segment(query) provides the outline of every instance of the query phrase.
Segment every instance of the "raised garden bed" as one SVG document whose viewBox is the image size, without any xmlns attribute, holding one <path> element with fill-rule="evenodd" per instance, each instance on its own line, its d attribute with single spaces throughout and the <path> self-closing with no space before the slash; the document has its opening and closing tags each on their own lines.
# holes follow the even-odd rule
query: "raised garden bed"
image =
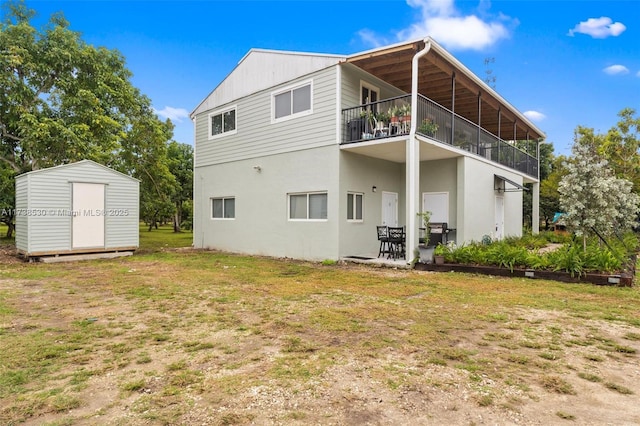
<svg viewBox="0 0 640 426">
<path fill-rule="evenodd" d="M 459 272 L 511 277 L 523 277 L 533 279 L 543 279 L 574 283 L 590 283 L 598 285 L 629 286 L 633 286 L 633 276 L 627 273 L 615 274 L 608 274 L 586 273 L 579 276 L 573 276 L 566 272 L 558 271 L 536 270 L 518 268 L 510 269 L 494 266 L 471 265 L 451 263 L 440 264 L 430 263 L 415 263 L 415 270 L 442 272 Z"/>
</svg>

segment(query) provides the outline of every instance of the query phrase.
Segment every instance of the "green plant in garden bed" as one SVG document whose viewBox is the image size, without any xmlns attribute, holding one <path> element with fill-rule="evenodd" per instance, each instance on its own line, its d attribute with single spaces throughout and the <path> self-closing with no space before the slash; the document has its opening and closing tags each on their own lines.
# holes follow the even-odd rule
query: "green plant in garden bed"
<svg viewBox="0 0 640 426">
<path fill-rule="evenodd" d="M 621 240 L 612 238 L 606 245 L 596 239 L 590 243 L 585 251 L 580 244 L 574 244 L 569 237 L 562 237 L 565 242 L 563 246 L 540 254 L 540 249 L 548 245 L 550 237 L 555 241 L 561 241 L 552 233 L 545 233 L 536 236 L 528 235 L 521 238 L 510 237 L 500 241 L 484 242 L 474 242 L 454 248 L 448 248 L 445 258 L 446 262 L 477 265 L 503 267 L 513 271 L 515 267 L 542 270 L 562 271 L 578 277 L 588 272 L 611 273 L 619 272 L 624 269 L 625 263 L 631 254 L 638 246 L 637 236 L 627 235 Z"/>
</svg>

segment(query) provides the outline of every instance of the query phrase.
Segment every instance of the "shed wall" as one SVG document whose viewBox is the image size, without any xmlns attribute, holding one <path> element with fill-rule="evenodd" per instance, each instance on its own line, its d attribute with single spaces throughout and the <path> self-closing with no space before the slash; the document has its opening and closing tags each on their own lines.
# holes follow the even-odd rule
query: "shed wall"
<svg viewBox="0 0 640 426">
<path fill-rule="evenodd" d="M 28 251 L 28 236 L 29 216 L 20 214 L 15 216 L 15 221 L 16 227 L 15 238 L 16 248 L 20 251 L 24 252 Z M 16 212 L 20 212 L 26 210 L 28 206 L 28 176 L 24 175 L 22 178 L 17 178 L 16 181 L 15 204 Z"/>
<path fill-rule="evenodd" d="M 61 253 L 72 250 L 72 186 L 74 182 L 105 184 L 105 212 L 73 212 L 75 214 L 92 214 L 105 216 L 105 250 L 138 247 L 139 243 L 139 183 L 133 179 L 90 161 L 82 161 L 77 163 L 27 173 L 16 178 L 16 207 L 18 208 L 16 218 L 16 245 L 19 251 L 29 255 L 39 253 Z"/>
</svg>

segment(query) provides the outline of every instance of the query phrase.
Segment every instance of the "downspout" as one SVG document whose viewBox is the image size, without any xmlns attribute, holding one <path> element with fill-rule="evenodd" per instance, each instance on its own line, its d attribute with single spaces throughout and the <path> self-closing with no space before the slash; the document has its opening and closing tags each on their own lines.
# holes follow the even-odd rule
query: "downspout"
<svg viewBox="0 0 640 426">
<path fill-rule="evenodd" d="M 418 67 L 419 59 L 427 54 L 431 48 L 431 43 L 429 38 L 424 40 L 425 44 L 424 48 L 415 54 L 412 60 L 412 80 L 411 105 L 412 117 L 410 131 L 406 149 L 406 205 L 407 209 L 406 214 L 406 259 L 411 263 L 414 259 L 414 250 L 418 249 L 419 227 L 417 223 L 418 218 L 417 213 L 420 211 L 419 204 L 420 158 L 419 149 L 419 143 L 416 138 L 418 105 Z"/>
</svg>

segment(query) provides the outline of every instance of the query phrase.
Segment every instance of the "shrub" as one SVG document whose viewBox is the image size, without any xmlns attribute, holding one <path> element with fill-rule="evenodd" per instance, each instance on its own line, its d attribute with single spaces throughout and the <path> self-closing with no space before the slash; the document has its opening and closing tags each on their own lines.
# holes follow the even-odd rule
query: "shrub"
<svg viewBox="0 0 640 426">
<path fill-rule="evenodd" d="M 449 263 L 457 263 L 483 265 L 492 265 L 507 268 L 512 271 L 517 267 L 524 267 L 539 270 L 546 270 L 563 271 L 578 277 L 588 271 L 595 271 L 605 273 L 621 272 L 629 257 L 638 247 L 638 238 L 634 234 L 626 235 L 622 238 L 606 241 L 610 248 L 603 245 L 601 241 L 593 239 L 584 251 L 582 245 L 573 243 L 571 238 L 565 235 L 559 236 L 549 231 L 535 236 L 527 235 L 520 238 L 508 237 L 500 241 L 488 241 L 484 237 L 482 242 L 472 242 L 458 247 L 452 246 L 446 246 L 445 261 Z M 538 253 L 539 249 L 551 242 L 565 241 L 565 245 L 553 251 Z"/>
<path fill-rule="evenodd" d="M 615 252 L 603 247 L 593 244 L 587 246 L 587 250 L 584 254 L 584 268 L 587 270 L 604 272 L 609 273 L 621 270 L 623 257 L 622 253 Z"/>
<path fill-rule="evenodd" d="M 500 267 L 509 268 L 512 273 L 515 266 L 526 266 L 528 261 L 529 253 L 526 247 L 523 246 L 513 245 L 506 241 L 491 244 L 487 249 L 487 253 L 486 260 L 488 264 L 496 265 Z"/>
<path fill-rule="evenodd" d="M 582 247 L 578 245 L 570 245 L 564 246 L 555 251 L 548 253 L 550 265 L 553 265 L 553 271 L 564 271 L 569 273 L 573 277 L 582 275 L 583 271 Z"/>
</svg>

